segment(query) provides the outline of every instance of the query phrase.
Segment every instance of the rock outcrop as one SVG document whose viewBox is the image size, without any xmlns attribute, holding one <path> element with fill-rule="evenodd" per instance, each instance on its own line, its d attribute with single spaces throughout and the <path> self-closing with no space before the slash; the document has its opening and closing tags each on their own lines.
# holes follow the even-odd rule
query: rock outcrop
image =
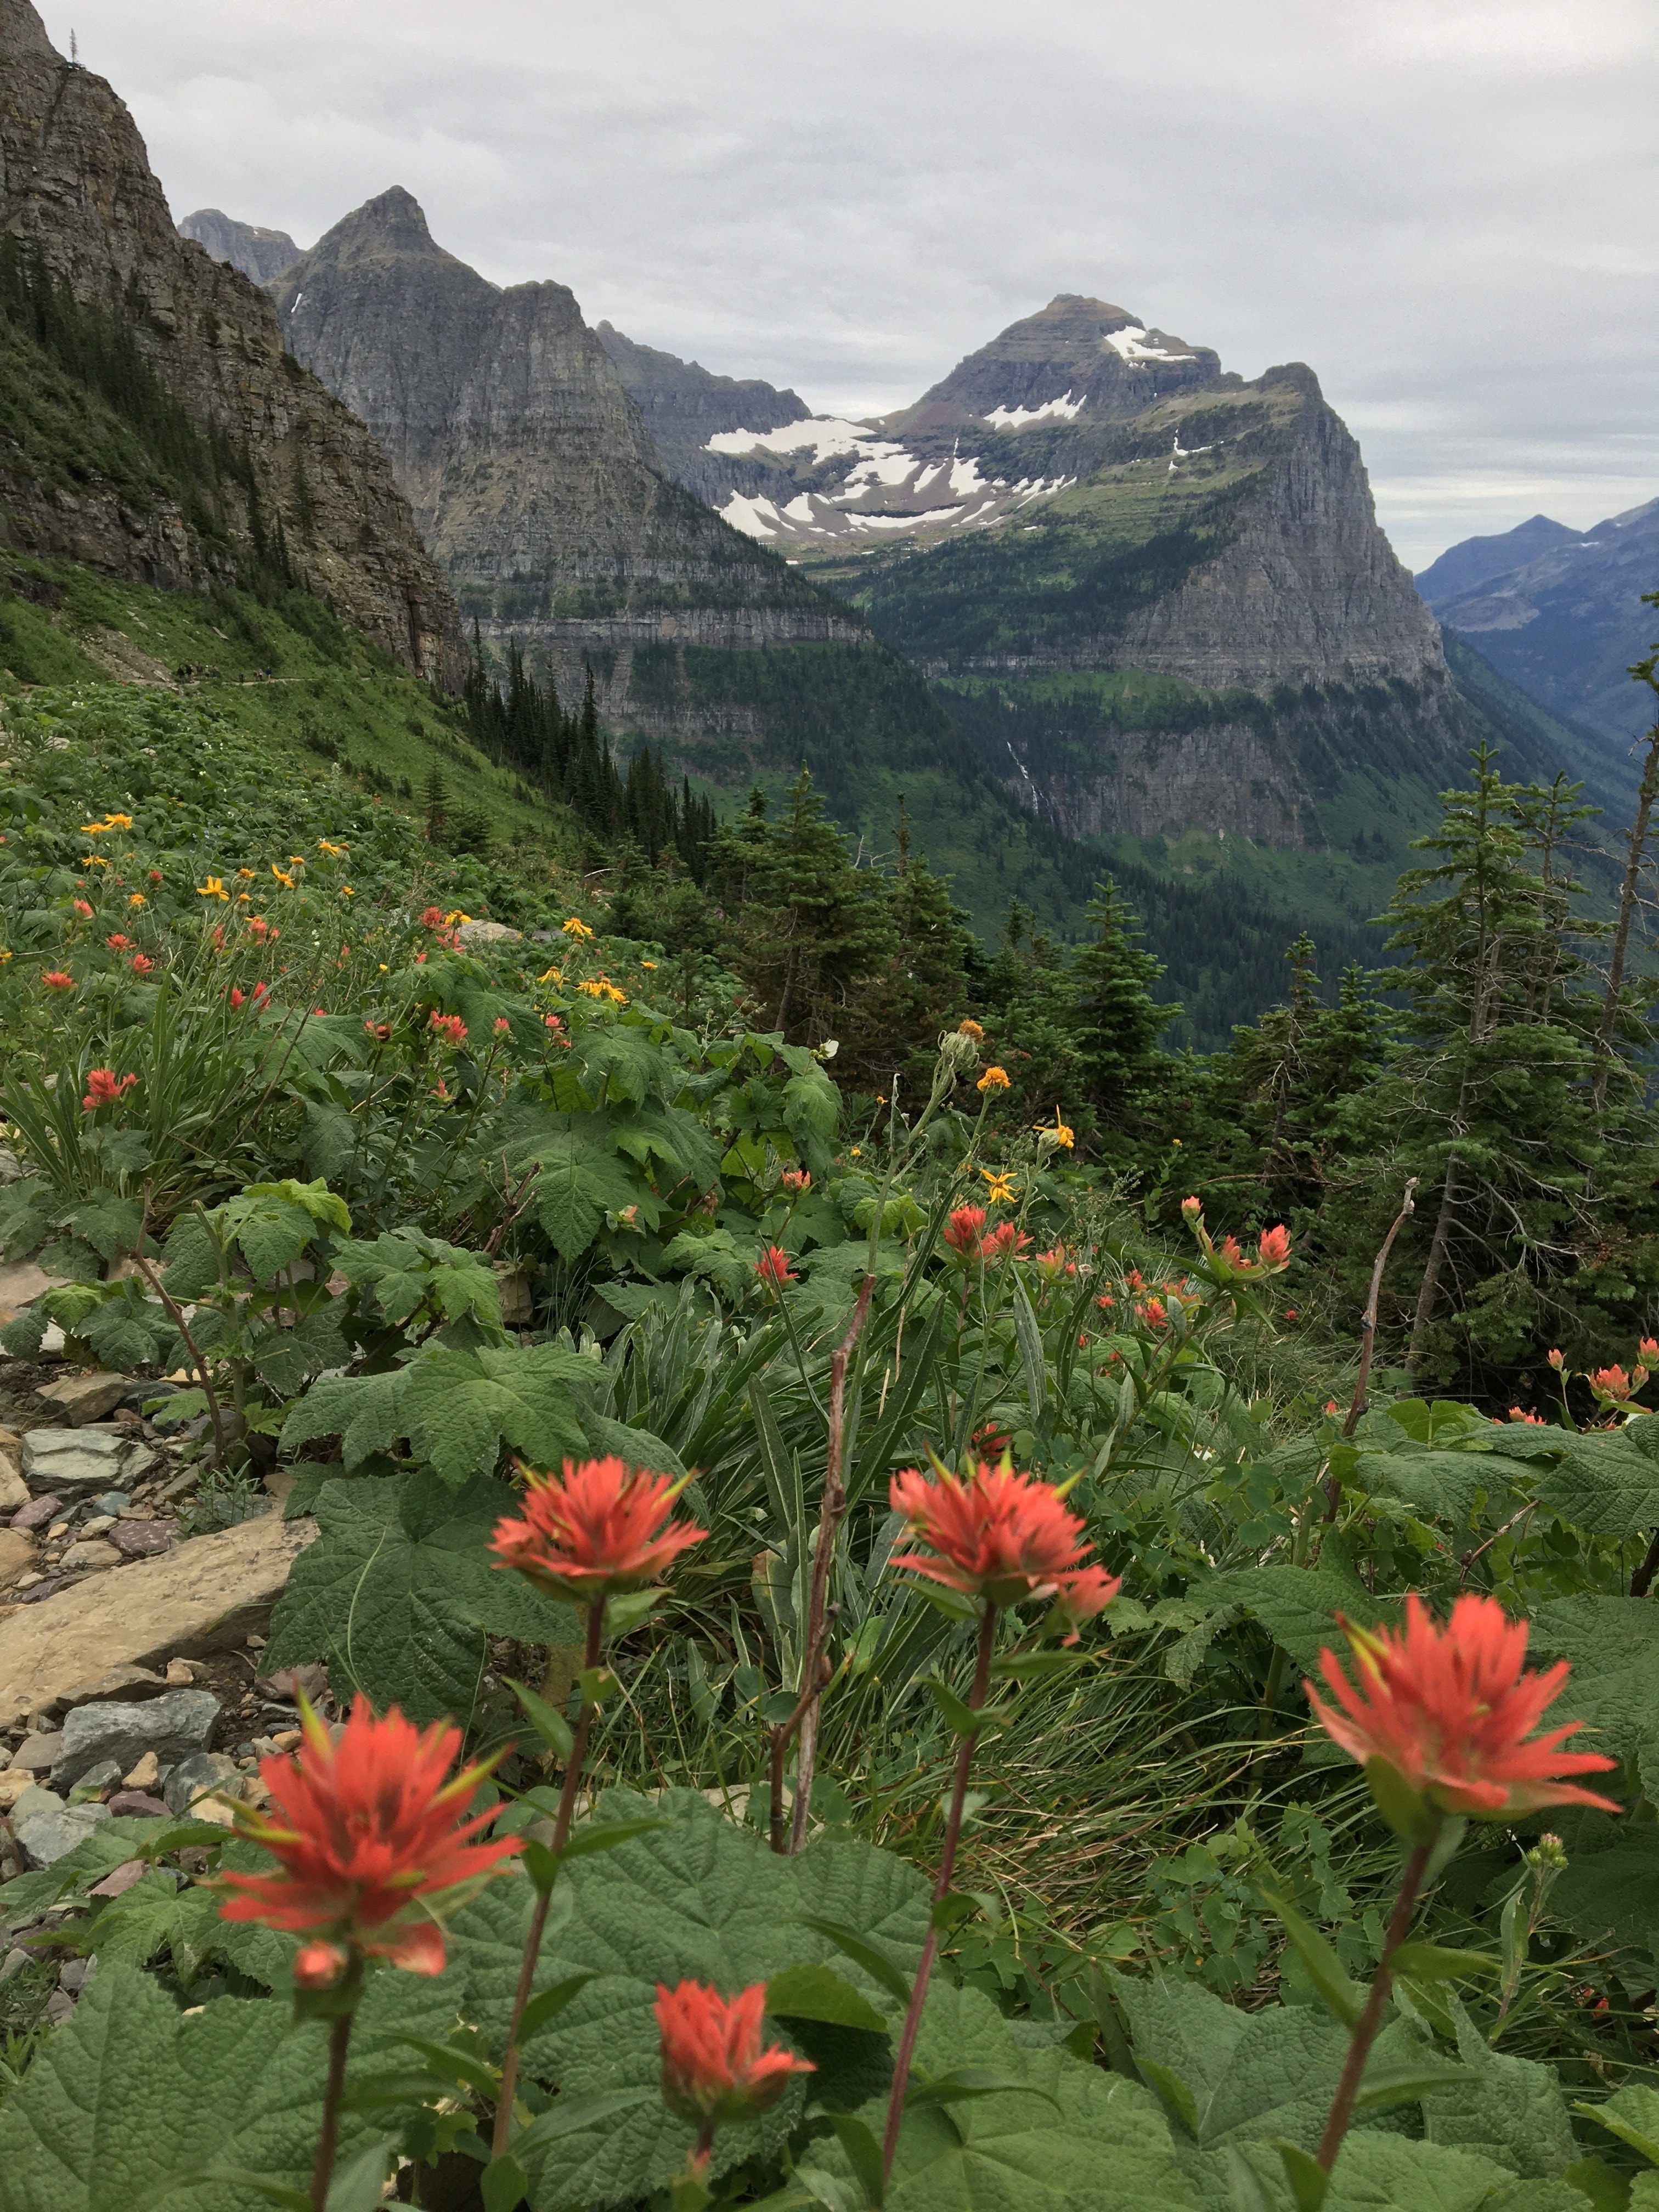
<svg viewBox="0 0 1659 2212">
<path fill-rule="evenodd" d="M 56 53 L 29 0 L 0 0 L 0 234 L 30 281 L 67 291 L 88 319 L 126 336 L 189 428 L 173 441 L 172 497 L 166 467 L 143 483 L 112 482 L 23 438 L 0 443 L 0 527 L 13 544 L 47 556 L 66 556 L 167 588 L 201 588 L 234 577 L 248 550 L 280 545 L 286 571 L 410 670 L 453 683 L 464 665 L 459 616 L 441 574 L 422 546 L 386 458 L 362 423 L 286 352 L 270 300 L 242 274 L 177 234 L 132 118 L 107 82 Z M 197 452 L 181 463 L 177 449 L 193 440 Z"/>
<path fill-rule="evenodd" d="M 177 226 L 180 236 L 202 245 L 215 259 L 228 263 L 256 283 L 263 284 L 281 275 L 299 256 L 301 249 L 290 235 L 283 231 L 241 222 L 216 209 L 204 209 L 183 218 Z"/>
<path fill-rule="evenodd" d="M 744 430 L 760 434 L 807 417 L 807 404 L 792 390 L 779 390 L 761 380 L 722 376 L 661 350 L 637 343 L 603 320 L 595 332 L 645 422 L 661 466 L 674 482 L 711 506 L 719 507 L 734 488 L 752 495 L 775 491 L 783 482 L 783 473 L 764 464 L 733 459 L 710 448 L 710 439 Z"/>
<path fill-rule="evenodd" d="M 414 198 L 395 187 L 346 216 L 271 287 L 293 353 L 368 424 L 389 455 L 424 537 L 487 640 L 545 655 L 568 701 L 580 695 L 585 665 L 594 670 L 599 712 L 613 727 L 684 749 L 714 736 L 752 749 L 782 737 L 775 683 L 770 707 L 732 708 L 729 694 L 746 687 L 736 664 L 784 647 L 842 647 L 887 664 L 860 616 L 718 518 L 665 474 L 643 415 L 568 287 L 549 281 L 499 289 L 437 245 Z M 689 678 L 687 653 L 712 655 L 717 665 Z M 915 714 L 931 732 L 934 710 L 916 685 Z"/>
</svg>

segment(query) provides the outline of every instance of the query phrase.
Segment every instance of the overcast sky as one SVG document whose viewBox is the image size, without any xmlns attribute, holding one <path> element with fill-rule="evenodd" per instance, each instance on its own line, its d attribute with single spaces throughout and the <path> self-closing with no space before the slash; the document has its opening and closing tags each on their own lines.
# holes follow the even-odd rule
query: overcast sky
<svg viewBox="0 0 1659 2212">
<path fill-rule="evenodd" d="M 1248 377 L 1282 360 L 1305 360 L 1364 445 L 1383 525 L 1413 568 L 1468 533 L 1505 529 L 1541 509 L 1579 528 L 1659 494 L 1656 352 L 1655 16 L 1650 0 L 842 0 L 832 8 L 792 0 L 45 0 L 47 28 L 128 100 L 177 217 L 208 204 L 312 242 L 343 213 L 394 183 L 416 194 L 438 241 L 501 283 L 552 276 L 573 287 L 587 317 L 720 371 L 794 386 L 815 410 L 863 415 L 908 403 L 971 349 L 1061 289 L 1096 295 L 1219 355 Z"/>
</svg>

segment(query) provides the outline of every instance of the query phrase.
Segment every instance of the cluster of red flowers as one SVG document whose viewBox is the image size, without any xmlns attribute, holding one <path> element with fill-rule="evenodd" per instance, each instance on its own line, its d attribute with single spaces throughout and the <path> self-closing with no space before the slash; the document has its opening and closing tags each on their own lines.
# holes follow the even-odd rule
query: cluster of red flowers
<svg viewBox="0 0 1659 2212">
<path fill-rule="evenodd" d="M 1328 1648 L 1321 1653 L 1322 1671 L 1341 1710 L 1333 1710 L 1310 1681 L 1304 1685 L 1318 1720 L 1335 1742 L 1362 1765 L 1382 1760 L 1419 1796 L 1446 1814 L 1488 1817 L 1525 1813 L 1571 1802 L 1618 1812 L 1618 1804 L 1559 1778 L 1613 1767 L 1614 1760 L 1595 1753 L 1560 1752 L 1559 1745 L 1583 1723 L 1572 1723 L 1526 1741 L 1568 1677 L 1565 1661 L 1540 1674 L 1522 1671 L 1528 1632 L 1526 1622 L 1510 1622 L 1495 1599 L 1469 1594 L 1457 1599 L 1445 1628 L 1438 1627 L 1413 1592 L 1407 1596 L 1405 1632 L 1360 1629 L 1338 1615 L 1358 1668 L 1358 1686 L 1350 1681 Z"/>
<path fill-rule="evenodd" d="M 913 1468 L 891 1478 L 889 1503 L 933 1553 L 894 1553 L 890 1563 L 1000 1607 L 1041 1599 L 1054 1599 L 1074 1626 L 1098 1613 L 1116 1595 L 1121 1579 L 1085 1562 L 1091 1549 L 1081 1519 L 1068 1510 L 1052 1486 L 1032 1475 L 979 1462 L 964 1480 L 942 1470 L 936 1482 Z"/>
<path fill-rule="evenodd" d="M 443 1015 L 434 1009 L 429 1017 L 430 1027 L 442 1040 L 453 1047 L 459 1048 L 468 1036 L 467 1026 L 458 1015 Z"/>
<path fill-rule="evenodd" d="M 443 1779 L 462 1742 L 459 1730 L 443 1723 L 422 1731 L 394 1708 L 378 1719 L 361 1696 L 336 1741 L 313 1708 L 301 1705 L 302 1747 L 293 1759 L 280 1755 L 264 1760 L 259 1771 L 271 1802 L 270 1816 L 240 1804 L 234 1810 L 239 1830 L 275 1856 L 282 1870 L 274 1876 L 227 1873 L 221 1886 L 232 1893 L 221 1915 L 312 1936 L 295 1959 L 295 1979 L 302 1987 L 325 1988 L 340 1980 L 356 1959 L 380 1958 L 422 1975 L 441 1972 L 446 1956 L 442 1926 L 418 1902 L 495 1870 L 521 1847 L 519 1838 L 474 1841 L 495 1817 L 495 1807 L 458 1826 L 457 1818 L 489 1770 L 486 1763 Z"/>
<path fill-rule="evenodd" d="M 74 910 L 82 919 L 90 920 L 94 914 L 94 909 L 90 903 L 81 898 L 76 898 L 73 902 Z"/>
<path fill-rule="evenodd" d="M 370 1019 L 365 1019 L 363 1025 L 366 1033 L 377 1042 L 382 1043 L 389 1042 L 392 1035 L 392 1024 L 386 1023 L 376 1023 Z"/>
<path fill-rule="evenodd" d="M 775 1291 L 781 1291 L 783 1286 L 798 1279 L 789 1263 L 788 1256 L 777 1244 L 769 1244 L 755 1264 L 755 1273 L 762 1284 Z"/>
<path fill-rule="evenodd" d="M 97 1111 L 102 1106 L 117 1103 L 131 1090 L 137 1085 L 139 1079 L 136 1073 L 130 1073 L 118 1079 L 113 1071 L 107 1068 L 96 1068 L 88 1072 L 88 1091 L 82 1101 L 83 1109 L 88 1113 Z"/>
<path fill-rule="evenodd" d="M 154 962 L 140 951 L 134 955 L 130 963 L 133 973 L 142 977 L 152 972 L 154 966 Z"/>
<path fill-rule="evenodd" d="M 780 1179 L 781 1188 L 793 1197 L 800 1197 L 811 1188 L 811 1178 L 810 1172 L 799 1169 L 785 1170 Z"/>
<path fill-rule="evenodd" d="M 108 948 L 120 951 L 126 951 L 131 948 L 131 941 L 123 933 L 118 933 L 108 937 L 106 941 Z"/>
<path fill-rule="evenodd" d="M 240 1009 L 246 1004 L 250 1003 L 255 1012 L 259 1012 L 268 994 L 268 986 L 261 980 L 254 984 L 251 995 L 245 994 L 239 987 L 233 987 L 228 994 L 229 1003 L 234 1009 Z"/>
<path fill-rule="evenodd" d="M 716 2125 L 741 2124 L 765 2112 L 782 2096 L 793 2075 L 815 2071 L 811 2063 L 779 2046 L 766 2046 L 761 2039 L 766 1993 L 765 1984 L 752 1984 L 728 2001 L 708 1985 L 683 1980 L 674 1990 L 659 1983 L 654 2007 L 661 2047 L 661 2094 L 669 2110 L 704 2136 Z"/>
<path fill-rule="evenodd" d="M 43 972 L 41 981 L 46 988 L 58 990 L 76 988 L 76 980 L 72 974 L 62 970 L 52 969 Z"/>
<path fill-rule="evenodd" d="M 708 1532 L 669 1516 L 683 1485 L 667 1474 L 631 1468 L 615 1455 L 579 1463 L 565 1461 L 562 1477 L 528 1472 L 521 1518 L 507 1517 L 497 1522 L 491 1547 L 498 1559 L 555 1595 L 588 1604 L 617 1592 L 638 1589 L 655 1580 L 679 1554 L 704 1540 Z"/>
</svg>

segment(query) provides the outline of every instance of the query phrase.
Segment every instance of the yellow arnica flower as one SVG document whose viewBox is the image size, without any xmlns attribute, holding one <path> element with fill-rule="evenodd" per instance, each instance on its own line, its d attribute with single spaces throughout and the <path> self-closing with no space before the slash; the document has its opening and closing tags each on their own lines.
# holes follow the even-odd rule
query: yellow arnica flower
<svg viewBox="0 0 1659 2212">
<path fill-rule="evenodd" d="M 249 894 L 245 891 L 238 894 L 236 903 L 251 903 L 251 898 Z"/>
<path fill-rule="evenodd" d="M 238 869 L 237 874 L 239 880 L 247 881 L 254 879 L 256 872 L 250 868 L 244 866 Z"/>
<path fill-rule="evenodd" d="M 590 939 L 593 935 L 593 931 L 578 917 L 571 916 L 562 926 L 562 932 L 580 940 Z"/>
<path fill-rule="evenodd" d="M 301 854 L 292 854 L 288 856 L 289 866 L 301 866 L 305 865 L 305 856 Z"/>
<path fill-rule="evenodd" d="M 958 1026 L 958 1033 L 976 1041 L 982 1041 L 985 1034 L 982 1026 L 972 1018 L 965 1018 Z"/>
<path fill-rule="evenodd" d="M 127 902 L 131 908 L 141 908 L 146 904 L 146 899 L 144 895 L 135 892 L 129 896 Z"/>
<path fill-rule="evenodd" d="M 349 884 L 341 886 L 341 895 L 348 898 L 355 896 L 353 887 Z"/>
<path fill-rule="evenodd" d="M 988 1183 L 987 1203 L 998 1204 L 1012 1203 L 1018 1198 L 1018 1187 L 1012 1175 L 1006 1170 L 994 1171 L 981 1167 L 980 1172 Z"/>
<path fill-rule="evenodd" d="M 288 888 L 295 888 L 295 880 L 292 875 L 286 872 L 274 862 L 271 866 L 271 873 L 279 884 Z"/>
<path fill-rule="evenodd" d="M 472 919 L 462 910 L 458 908 L 452 911 L 445 915 L 444 920 L 447 927 L 464 926 Z"/>
<path fill-rule="evenodd" d="M 562 985 L 563 979 L 562 971 L 554 965 L 550 967 L 538 978 L 538 983 L 544 984 L 550 982 Z"/>
<path fill-rule="evenodd" d="M 642 969 L 648 970 L 655 970 L 658 966 L 658 963 L 649 960 L 641 960 L 640 963 Z"/>
<path fill-rule="evenodd" d="M 1035 1125 L 1035 1133 L 1042 1139 L 1046 1139 L 1049 1146 L 1069 1149 L 1074 1146 L 1074 1131 L 1062 1121 L 1056 1109 L 1056 1121 L 1053 1126 Z"/>
<path fill-rule="evenodd" d="M 349 852 L 349 848 L 344 845 L 331 842 L 326 839 L 319 839 L 318 843 L 319 850 L 332 857 L 341 857 Z"/>
<path fill-rule="evenodd" d="M 81 865 L 85 867 L 108 868 L 111 865 L 108 860 L 95 854 L 90 854 L 82 857 Z"/>
<path fill-rule="evenodd" d="M 210 875 L 205 884 L 195 888 L 198 896 L 217 898 L 222 901 L 228 901 L 228 896 L 221 878 L 216 876 Z"/>
<path fill-rule="evenodd" d="M 1000 1065 L 988 1067 L 975 1086 L 978 1091 L 982 1093 L 1000 1090 L 1007 1090 L 1010 1086 L 1010 1079 L 1006 1072 Z"/>
</svg>

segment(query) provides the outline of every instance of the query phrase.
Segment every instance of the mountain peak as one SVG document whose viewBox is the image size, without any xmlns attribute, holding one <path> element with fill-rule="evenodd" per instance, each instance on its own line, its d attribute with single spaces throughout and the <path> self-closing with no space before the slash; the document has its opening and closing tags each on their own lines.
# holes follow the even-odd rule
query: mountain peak
<svg viewBox="0 0 1659 2212">
<path fill-rule="evenodd" d="M 264 284 L 279 275 L 298 258 L 301 249 L 286 232 L 240 222 L 217 209 L 201 209 L 183 218 L 177 226 L 180 236 L 198 242 L 216 259 L 229 263 L 256 283 Z"/>
</svg>

